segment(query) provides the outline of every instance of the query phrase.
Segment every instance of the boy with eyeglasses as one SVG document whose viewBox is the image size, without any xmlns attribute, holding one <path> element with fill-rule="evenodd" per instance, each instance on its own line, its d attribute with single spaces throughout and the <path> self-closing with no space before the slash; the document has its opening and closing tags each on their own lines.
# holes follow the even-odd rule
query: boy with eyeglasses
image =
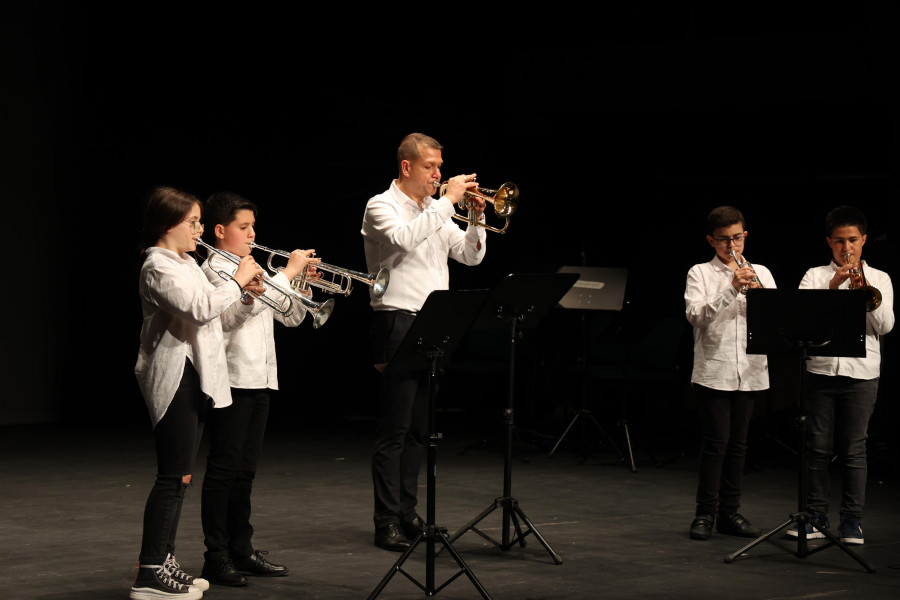
<svg viewBox="0 0 900 600">
<path fill-rule="evenodd" d="M 842 470 L 842 492 L 840 508 L 839 536 L 842 542 L 849 545 L 861 545 L 865 543 L 861 526 L 867 475 L 867 453 L 866 446 L 868 423 L 873 413 L 878 389 L 881 361 L 880 338 L 892 330 L 894 322 L 892 281 L 889 275 L 862 262 L 861 257 L 866 240 L 867 220 L 864 214 L 854 207 L 842 206 L 831 211 L 826 218 L 826 240 L 831 250 L 830 264 L 809 269 L 800 282 L 800 289 L 848 289 L 861 270 L 867 283 L 881 293 L 881 302 L 866 313 L 866 357 L 811 357 L 807 367 L 807 416 L 808 480 L 806 504 L 812 522 L 806 524 L 806 537 L 821 538 L 825 536 L 818 530 L 830 527 L 827 515 L 830 486 L 830 468 L 835 451 Z M 797 525 L 786 531 L 789 537 L 798 537 Z"/>
<path fill-rule="evenodd" d="M 747 290 L 760 287 L 775 288 L 775 281 L 766 266 L 748 264 L 743 256 L 747 235 L 743 214 L 736 207 L 722 206 L 711 211 L 707 218 L 707 240 L 716 255 L 708 262 L 694 265 L 688 272 L 685 294 L 686 316 L 693 327 L 694 353 L 691 382 L 697 398 L 701 427 L 701 442 L 695 516 L 690 529 L 690 539 L 707 540 L 714 526 L 719 533 L 754 538 L 761 532 L 738 512 L 742 490 L 742 479 L 747 447 L 747 436 L 755 398 L 769 388 L 767 356 L 747 354 Z"/>
</svg>

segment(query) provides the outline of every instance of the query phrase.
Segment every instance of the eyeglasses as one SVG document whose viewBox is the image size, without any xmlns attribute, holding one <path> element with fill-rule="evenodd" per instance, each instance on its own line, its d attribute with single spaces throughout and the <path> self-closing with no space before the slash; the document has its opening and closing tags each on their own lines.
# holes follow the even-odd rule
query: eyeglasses
<svg viewBox="0 0 900 600">
<path fill-rule="evenodd" d="M 745 236 L 743 234 L 739 234 L 732 237 L 712 238 L 715 240 L 717 247 L 727 247 L 731 242 L 735 245 L 742 245 Z"/>
<path fill-rule="evenodd" d="M 203 229 L 203 224 L 198 220 L 196 221 L 182 221 L 190 224 L 192 230 L 192 234 L 195 234 L 199 232 Z"/>
</svg>

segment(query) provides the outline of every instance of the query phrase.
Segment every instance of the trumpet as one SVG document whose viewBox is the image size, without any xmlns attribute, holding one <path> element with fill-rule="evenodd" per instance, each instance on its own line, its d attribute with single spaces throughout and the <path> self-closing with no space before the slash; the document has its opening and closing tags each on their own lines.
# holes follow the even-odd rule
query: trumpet
<svg viewBox="0 0 900 600">
<path fill-rule="evenodd" d="M 267 295 L 248 291 L 247 294 L 258 300 L 276 312 L 286 317 L 292 313 L 294 300 L 299 301 L 313 316 L 313 328 L 317 328 L 325 323 L 333 310 L 333 300 L 329 299 L 321 304 L 292 289 L 285 288 L 263 274 L 262 279 L 264 284 L 278 292 L 283 296 L 283 300 L 279 301 Z M 233 253 L 215 248 L 198 238 L 195 242 L 210 251 L 214 252 L 236 265 L 241 263 L 241 258 Z M 222 279 L 233 280 L 232 275 L 225 270 L 216 271 Z"/>
<path fill-rule="evenodd" d="M 846 264 L 853 264 L 849 272 L 850 276 L 848 288 L 854 290 L 858 289 L 865 290 L 867 294 L 866 301 L 866 311 L 870 312 L 878 308 L 882 301 L 882 294 L 877 288 L 870 286 L 865 278 L 862 261 L 857 263 L 852 261 L 853 253 L 844 253 L 843 258 Z"/>
<path fill-rule="evenodd" d="M 477 187 L 472 190 L 467 190 L 458 204 L 460 209 L 468 211 L 468 216 L 464 217 L 454 213 L 453 218 L 466 222 L 471 225 L 483 226 L 486 230 L 504 234 L 509 225 L 509 217 L 517 210 L 519 191 L 515 183 L 506 182 L 497 190 L 481 187 Z M 475 212 L 466 200 L 472 198 L 479 198 L 493 205 L 494 213 L 499 217 L 505 219 L 505 223 L 502 228 L 493 227 L 479 221 Z M 439 183 L 434 181 L 434 186 L 438 188 L 440 197 L 444 195 L 450 182 Z"/>
<path fill-rule="evenodd" d="M 731 250 L 730 253 L 736 262 L 739 269 L 741 268 L 748 267 L 753 271 L 754 275 L 751 281 L 759 286 L 759 288 L 766 288 L 759 279 L 753 267 L 749 262 L 740 260 L 735 250 Z M 740 290 L 740 292 L 746 295 L 751 286 L 743 285 Z"/>
<path fill-rule="evenodd" d="M 294 278 L 291 283 L 292 289 L 302 292 L 307 291 L 310 286 L 317 287 L 329 293 L 347 296 L 351 293 L 353 280 L 359 281 L 371 287 L 375 298 L 381 298 L 386 291 L 390 280 L 390 271 L 384 268 L 373 274 L 350 270 L 324 263 L 315 264 L 316 270 L 331 274 L 329 278 L 319 277 L 309 277 L 308 271 L 301 274 Z M 271 272 L 276 273 L 281 271 L 284 267 L 275 267 L 273 263 L 275 256 L 290 257 L 290 252 L 273 249 L 251 242 L 249 247 L 270 253 L 266 264 Z"/>
</svg>

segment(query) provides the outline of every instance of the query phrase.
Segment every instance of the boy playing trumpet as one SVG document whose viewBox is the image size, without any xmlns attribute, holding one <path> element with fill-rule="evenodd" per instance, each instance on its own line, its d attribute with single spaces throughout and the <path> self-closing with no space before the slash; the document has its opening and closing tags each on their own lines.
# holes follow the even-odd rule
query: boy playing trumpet
<svg viewBox="0 0 900 600">
<path fill-rule="evenodd" d="M 810 357 L 807 368 L 808 481 L 806 509 L 810 514 L 811 523 L 806 524 L 806 537 L 821 538 L 825 536 L 818 530 L 830 527 L 827 515 L 830 483 L 830 466 L 836 449 L 843 472 L 839 530 L 841 542 L 852 545 L 861 545 L 865 542 L 861 526 L 867 475 L 866 443 L 868 423 L 873 413 L 878 389 L 881 362 L 880 337 L 890 332 L 894 324 L 892 283 L 889 275 L 868 265 L 862 266 L 862 253 L 866 240 L 867 220 L 863 213 L 854 207 L 844 206 L 833 209 L 826 217 L 826 241 L 832 253 L 830 264 L 809 269 L 802 279 L 799 288 L 835 289 L 849 289 L 864 271 L 866 283 L 880 292 L 881 301 L 866 313 L 866 357 Z M 787 531 L 788 536 L 798 537 L 796 525 Z"/>
<path fill-rule="evenodd" d="M 743 257 L 747 235 L 744 218 L 739 210 L 730 206 L 722 206 L 711 211 L 707 218 L 707 240 L 716 255 L 708 262 L 695 265 L 689 270 L 685 293 L 686 317 L 693 327 L 694 347 L 692 386 L 698 399 L 701 424 L 701 444 L 695 516 L 690 529 L 690 539 L 708 540 L 714 525 L 719 533 L 755 538 L 761 532 L 738 512 L 742 491 L 742 479 L 747 447 L 747 436 L 755 398 L 769 387 L 767 357 L 746 354 L 747 316 L 746 290 L 760 287 L 775 288 L 775 281 L 767 268 L 761 265 L 751 267 Z"/>
</svg>

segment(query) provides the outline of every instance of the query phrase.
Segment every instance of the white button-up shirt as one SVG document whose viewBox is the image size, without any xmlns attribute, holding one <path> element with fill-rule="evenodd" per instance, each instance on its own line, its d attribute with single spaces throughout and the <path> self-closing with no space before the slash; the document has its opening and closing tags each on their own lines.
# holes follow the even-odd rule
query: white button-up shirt
<svg viewBox="0 0 900 600">
<path fill-rule="evenodd" d="M 767 356 L 763 355 L 750 355 L 746 354 L 747 336 L 747 308 L 746 295 L 738 293 L 731 284 L 735 272 L 715 256 L 710 262 L 694 265 L 688 272 L 685 294 L 686 316 L 693 327 L 694 347 L 692 382 L 713 389 L 725 391 L 756 391 L 768 389 L 769 385 Z M 775 288 L 775 282 L 768 268 L 758 264 L 752 264 L 763 287 Z"/>
<path fill-rule="evenodd" d="M 287 326 L 294 327 L 301 324 L 308 310 L 298 301 L 293 302 L 291 314 L 286 317 L 268 307 L 262 301 L 254 300 L 247 310 L 223 315 L 222 320 L 229 377 L 231 388 L 278 390 L 277 367 L 273 324 L 275 319 Z M 219 270 L 233 276 L 238 266 L 215 253 L 210 252 L 210 258 L 200 267 L 214 286 L 235 285 L 219 275 Z M 271 280 L 286 290 L 291 284 L 282 273 L 271 276 Z M 283 295 L 273 289 L 267 289 L 266 295 L 277 302 L 282 302 Z"/>
<path fill-rule="evenodd" d="M 151 422 L 154 427 L 164 415 L 181 381 L 186 357 L 190 359 L 199 376 L 202 391 L 213 400 L 215 408 L 232 404 L 220 316 L 227 311 L 239 310 L 241 291 L 236 283 L 216 288 L 210 283 L 193 257 L 186 254 L 180 256 L 164 248 L 152 247 L 147 250 L 140 274 L 139 287 L 143 316 L 139 351 L 135 371 L 139 386 L 150 413 Z"/>
<path fill-rule="evenodd" d="M 810 357 L 807 367 L 807 372 L 832 376 L 839 375 L 864 380 L 879 378 L 881 361 L 880 344 L 880 336 L 889 333 L 894 326 L 893 295 L 892 283 L 889 274 L 871 267 L 864 261 L 863 269 L 868 284 L 878 289 L 882 295 L 882 302 L 878 309 L 866 313 L 866 357 Z M 839 266 L 832 262 L 828 265 L 809 269 L 803 277 L 799 286 L 802 289 L 829 289 L 829 284 Z M 838 289 L 849 289 L 849 279 L 840 285 Z"/>
<path fill-rule="evenodd" d="M 378 300 L 370 289 L 370 303 L 374 310 L 402 310 L 418 312 L 432 291 L 449 289 L 449 275 L 448 256 L 466 265 L 478 265 L 486 253 L 486 233 L 484 227 L 470 226 L 464 231 L 453 221 L 454 205 L 446 197 L 426 199 L 424 209 L 400 190 L 395 180 L 387 191 L 372 198 L 367 203 L 361 230 L 364 240 L 364 247 L 368 272 L 374 273 L 383 268 L 390 270 L 390 282 L 386 293 Z"/>
</svg>

